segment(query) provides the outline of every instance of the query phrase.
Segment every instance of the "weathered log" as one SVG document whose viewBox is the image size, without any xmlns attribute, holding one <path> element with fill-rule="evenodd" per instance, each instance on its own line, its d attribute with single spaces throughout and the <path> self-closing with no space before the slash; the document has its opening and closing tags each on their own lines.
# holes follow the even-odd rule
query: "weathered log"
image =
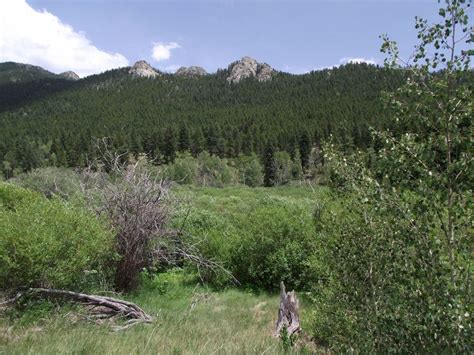
<svg viewBox="0 0 474 355">
<path fill-rule="evenodd" d="M 295 293 L 296 291 L 286 292 L 284 283 L 282 281 L 280 287 L 280 303 L 278 315 L 278 319 L 276 325 L 275 336 L 280 338 L 282 329 L 286 328 L 288 336 L 290 336 L 300 331 L 299 314 L 299 303 Z"/>
<path fill-rule="evenodd" d="M 129 328 L 129 324 L 135 324 L 144 322 L 148 323 L 152 321 L 152 317 L 135 304 L 124 300 L 103 296 L 91 295 L 64 290 L 43 288 L 30 288 L 18 293 L 15 297 L 4 303 L 12 303 L 16 302 L 24 296 L 38 296 L 46 298 L 51 297 L 68 299 L 77 302 L 90 306 L 89 310 L 97 315 L 101 314 L 105 316 L 112 317 L 116 316 L 121 318 L 130 320 L 123 329 Z M 116 327 L 117 329 L 121 329 L 121 327 Z"/>
</svg>

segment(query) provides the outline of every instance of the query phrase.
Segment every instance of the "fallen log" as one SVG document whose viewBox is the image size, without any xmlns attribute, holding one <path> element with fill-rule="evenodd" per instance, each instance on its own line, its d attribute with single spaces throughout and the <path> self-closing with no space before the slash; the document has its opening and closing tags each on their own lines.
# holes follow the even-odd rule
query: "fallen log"
<svg viewBox="0 0 474 355">
<path fill-rule="evenodd" d="M 88 310 L 93 313 L 98 317 L 110 318 L 115 317 L 128 320 L 124 327 L 115 326 L 114 330 L 126 329 L 132 325 L 140 323 L 148 323 L 152 321 L 152 317 L 135 304 L 127 301 L 109 297 L 96 295 L 92 295 L 64 290 L 43 288 L 29 288 L 19 292 L 11 299 L 1 303 L 3 305 L 9 303 L 14 303 L 26 296 L 32 297 L 57 298 L 67 299 L 76 302 L 89 306 Z"/>
<path fill-rule="evenodd" d="M 284 283 L 282 281 L 280 284 L 280 303 L 278 315 L 278 319 L 276 324 L 275 337 L 281 337 L 283 328 L 286 328 L 287 334 L 289 336 L 293 335 L 301 330 L 299 320 L 299 303 L 295 293 L 296 291 L 286 292 Z"/>
</svg>

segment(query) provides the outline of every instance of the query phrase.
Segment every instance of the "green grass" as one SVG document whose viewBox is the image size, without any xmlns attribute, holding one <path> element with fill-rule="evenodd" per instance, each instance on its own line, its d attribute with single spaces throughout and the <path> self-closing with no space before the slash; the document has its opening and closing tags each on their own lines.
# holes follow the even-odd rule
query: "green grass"
<svg viewBox="0 0 474 355">
<path fill-rule="evenodd" d="M 162 354 L 215 353 L 284 353 L 282 343 L 272 337 L 278 309 L 278 295 L 258 294 L 235 289 L 216 292 L 201 286 L 180 283 L 167 286 L 165 291 L 152 287 L 146 288 L 127 298 L 139 305 L 154 317 L 154 323 L 146 325 L 138 325 L 125 331 L 113 332 L 108 324 L 95 325 L 74 315 L 80 310 L 62 309 L 52 313 L 37 312 L 37 318 L 25 313 L 20 319 L 0 318 L 0 353 L 11 354 L 135 354 L 158 353 Z M 293 348 L 291 352 L 301 352 L 303 348 Z M 307 319 L 303 307 L 302 320 Z"/>
<path fill-rule="evenodd" d="M 235 287 L 219 289 L 198 285 L 198 281 L 182 274 L 166 273 L 145 282 L 140 290 L 126 298 L 136 303 L 154 317 L 154 323 L 147 325 L 138 325 L 122 332 L 113 332 L 108 324 L 96 325 L 75 316 L 76 311 L 67 307 L 54 310 L 40 308 L 40 311 L 32 311 L 15 318 L 0 315 L 0 354 L 91 354 L 135 354 L 158 353 L 163 354 L 262 353 L 309 352 L 302 346 L 297 346 L 285 351 L 281 342 L 272 336 L 277 316 L 279 301 L 279 294 L 252 291 Z M 195 231 L 216 235 L 217 239 L 228 237 L 239 238 L 240 224 L 254 210 L 267 204 L 294 204 L 304 209 L 309 215 L 313 213 L 315 204 L 319 201 L 328 201 L 328 191 L 320 188 L 316 190 L 306 187 L 254 188 L 243 187 L 215 188 L 200 188 L 185 186 L 176 186 L 174 195 L 181 200 L 188 200 L 191 208 L 191 220 L 195 216 L 198 221 L 202 215 L 207 220 L 202 229 L 193 227 Z M 305 305 L 303 296 L 299 294 L 301 302 L 301 319 L 303 328 L 310 329 L 311 306 Z"/>
<path fill-rule="evenodd" d="M 329 189 L 322 187 L 313 188 L 305 186 L 285 186 L 269 188 L 229 187 L 221 188 L 182 186 L 177 185 L 174 189 L 175 195 L 182 199 L 189 199 L 191 207 L 204 210 L 223 213 L 225 215 L 230 215 L 250 213 L 258 204 L 274 201 L 288 203 L 296 203 L 303 207 L 308 207 L 308 212 L 311 213 L 314 206 L 317 201 L 325 201 L 328 197 Z"/>
</svg>

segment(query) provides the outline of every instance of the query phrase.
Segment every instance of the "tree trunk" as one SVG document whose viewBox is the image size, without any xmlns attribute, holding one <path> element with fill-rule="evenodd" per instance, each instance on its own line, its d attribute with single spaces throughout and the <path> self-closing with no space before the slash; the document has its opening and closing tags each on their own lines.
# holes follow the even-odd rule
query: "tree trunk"
<svg viewBox="0 0 474 355">
<path fill-rule="evenodd" d="M 133 303 L 123 300 L 104 296 L 90 295 L 82 293 L 78 293 L 65 290 L 41 288 L 29 288 L 24 291 L 19 291 L 14 298 L 0 303 L 0 305 L 4 305 L 14 303 L 24 296 L 51 297 L 67 299 L 90 306 L 89 310 L 93 312 L 97 315 L 102 315 L 110 317 L 116 316 L 125 319 L 129 319 L 130 321 L 124 329 L 131 324 L 135 324 L 139 322 L 144 322 L 148 323 L 152 321 L 152 317 L 143 311 L 140 307 Z M 123 327 L 117 327 L 117 329 L 121 329 Z"/>
<path fill-rule="evenodd" d="M 280 338 L 282 329 L 286 328 L 288 336 L 290 336 L 300 331 L 299 314 L 299 305 L 298 300 L 296 296 L 295 291 L 286 292 L 284 283 L 282 281 L 279 288 L 281 288 L 280 295 L 280 304 L 277 323 L 276 324 L 275 336 Z"/>
</svg>

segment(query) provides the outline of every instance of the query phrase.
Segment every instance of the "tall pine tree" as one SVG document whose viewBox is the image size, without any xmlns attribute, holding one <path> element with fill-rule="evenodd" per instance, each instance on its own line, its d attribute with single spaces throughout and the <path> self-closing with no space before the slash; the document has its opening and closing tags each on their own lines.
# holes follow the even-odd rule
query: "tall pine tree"
<svg viewBox="0 0 474 355">
<path fill-rule="evenodd" d="M 161 150 L 163 154 L 165 163 L 169 163 L 174 161 L 176 154 L 176 140 L 174 132 L 172 128 L 167 128 L 165 132 L 163 143 L 162 150 Z"/>
<path fill-rule="evenodd" d="M 274 186 L 275 184 L 276 174 L 276 170 L 275 159 L 274 154 L 275 154 L 273 146 L 271 144 L 267 144 L 264 151 L 264 186 L 269 187 Z"/>
<path fill-rule="evenodd" d="M 190 149 L 190 140 L 189 133 L 188 129 L 186 125 L 182 125 L 180 129 L 179 136 L 178 149 L 180 152 L 189 151 Z"/>
<path fill-rule="evenodd" d="M 311 144 L 309 136 L 307 132 L 305 132 L 301 135 L 299 143 L 299 149 L 301 158 L 301 162 L 303 169 L 307 169 L 309 166 L 309 159 L 311 151 Z"/>
</svg>

